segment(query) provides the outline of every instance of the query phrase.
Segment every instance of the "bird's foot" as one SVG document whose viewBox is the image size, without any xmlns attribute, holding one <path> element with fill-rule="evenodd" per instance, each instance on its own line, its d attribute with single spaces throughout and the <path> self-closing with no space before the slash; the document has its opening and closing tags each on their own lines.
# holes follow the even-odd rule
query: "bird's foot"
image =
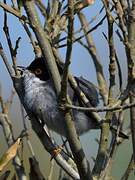
<svg viewBox="0 0 135 180">
<path fill-rule="evenodd" d="M 60 147 L 56 147 L 55 150 L 54 148 L 51 154 L 51 160 L 57 156 L 59 154 L 60 154 L 63 148 L 62 146 L 58 146 Z"/>
</svg>

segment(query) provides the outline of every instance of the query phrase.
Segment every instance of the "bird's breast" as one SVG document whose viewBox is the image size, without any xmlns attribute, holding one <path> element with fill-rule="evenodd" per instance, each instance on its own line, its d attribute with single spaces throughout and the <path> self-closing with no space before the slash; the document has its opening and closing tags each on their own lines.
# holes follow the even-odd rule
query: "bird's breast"
<svg viewBox="0 0 135 180">
<path fill-rule="evenodd" d="M 22 99 L 23 103 L 29 112 L 30 113 L 32 113 L 43 122 L 51 129 L 60 134 L 66 136 L 66 131 L 63 112 L 60 111 L 58 107 L 57 101 L 57 97 L 55 93 L 53 85 L 51 81 L 51 80 L 46 81 L 42 81 L 35 77 L 31 73 L 27 72 L 25 77 L 24 75 L 22 81 L 22 88 L 23 94 Z M 77 132 L 80 135 L 92 128 L 94 128 L 92 120 L 84 114 L 84 113 L 73 110 L 73 118 Z"/>
</svg>

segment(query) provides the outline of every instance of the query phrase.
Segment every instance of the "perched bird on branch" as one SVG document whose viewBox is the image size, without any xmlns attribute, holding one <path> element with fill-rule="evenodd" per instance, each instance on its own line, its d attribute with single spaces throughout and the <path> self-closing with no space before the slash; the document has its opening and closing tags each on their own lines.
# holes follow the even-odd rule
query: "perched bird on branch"
<svg viewBox="0 0 135 180">
<path fill-rule="evenodd" d="M 42 58 L 43 57 L 35 59 L 27 68 L 22 68 L 21 73 L 21 88 L 23 96 L 22 95 L 21 99 L 29 114 L 31 114 L 35 116 L 39 119 L 40 119 L 42 123 L 46 124 L 48 128 L 56 132 L 61 135 L 66 136 L 66 130 L 64 120 L 64 116 L 63 112 L 59 109 L 58 102 L 58 97 L 56 96 L 55 89 L 46 66 L 44 59 Z M 97 122 L 91 116 L 86 113 L 77 111 L 78 110 L 72 110 L 72 113 L 75 126 L 78 135 L 80 135 L 86 132 L 91 129 L 99 128 Z M 83 91 L 93 107 L 97 106 L 98 102 L 98 94 L 96 89 L 94 85 L 90 82 L 81 77 L 82 78 L 75 77 L 76 80 L 81 91 Z M 82 105 L 81 101 L 72 87 L 69 81 L 68 84 L 68 94 L 71 100 L 74 105 Z M 62 74 L 62 69 L 63 68 L 59 67 L 60 74 Z"/>
</svg>

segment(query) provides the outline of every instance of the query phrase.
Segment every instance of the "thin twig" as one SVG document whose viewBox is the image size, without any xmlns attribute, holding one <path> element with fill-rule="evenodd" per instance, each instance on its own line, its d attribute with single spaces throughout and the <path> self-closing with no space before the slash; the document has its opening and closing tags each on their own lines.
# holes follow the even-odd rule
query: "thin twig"
<svg viewBox="0 0 135 180">
<path fill-rule="evenodd" d="M 108 106 L 100 108 L 89 107 L 91 108 L 86 107 L 74 106 L 75 105 L 66 104 L 66 108 L 69 108 L 84 112 L 102 112 L 117 111 L 122 111 L 130 108 L 135 106 L 135 103 L 129 103 L 131 104 L 120 105 L 113 107 L 113 104 L 112 107 L 106 107 Z"/>
<path fill-rule="evenodd" d="M 73 40 L 73 44 L 74 43 L 80 40 L 86 36 L 88 34 L 92 32 L 97 29 L 100 25 L 102 25 L 104 20 L 106 19 L 106 15 L 99 21 L 101 22 L 99 22 L 93 27 L 88 31 L 86 32 L 88 33 L 85 33 L 81 36 Z M 62 41 L 66 40 L 67 39 L 67 35 L 66 37 L 64 37 L 57 42 L 55 43 L 57 44 L 61 42 Z M 63 44 L 58 46 L 56 45 L 58 48 L 62 48 L 66 46 L 67 46 L 67 44 Z"/>
<path fill-rule="evenodd" d="M 52 160 L 51 163 L 50 171 L 47 179 L 49 180 L 53 180 L 52 179 L 54 168 L 54 160 Z"/>
<path fill-rule="evenodd" d="M 132 154 L 131 159 L 125 172 L 121 179 L 122 180 L 128 180 L 129 177 L 132 171 L 135 170 L 134 159 Z"/>
<path fill-rule="evenodd" d="M 36 57 L 41 57 L 41 55 L 42 53 L 40 48 L 38 44 L 37 45 L 37 41 L 36 38 L 34 38 L 31 32 L 32 31 L 30 31 L 28 26 L 25 22 L 21 21 L 22 22 L 22 26 L 23 26 L 30 40 L 33 47 L 34 51 Z"/>
<path fill-rule="evenodd" d="M 42 1 L 40 0 L 35 0 L 35 2 L 42 14 L 46 19 L 47 17 L 47 15 L 46 8 Z"/>
<path fill-rule="evenodd" d="M 15 140 L 13 132 L 12 127 L 11 121 L 8 115 L 9 111 L 8 113 L 8 106 L 7 108 L 8 103 L 5 103 L 2 97 L 2 94 L 0 94 L 2 113 L 0 115 L 0 123 L 2 126 L 6 140 L 9 147 L 13 144 Z M 22 180 L 26 180 L 27 178 L 25 174 L 25 171 L 19 156 L 18 153 L 13 160 L 13 164 L 17 173 L 19 179 Z M 0 93 L 2 93 L 1 91 Z"/>
<path fill-rule="evenodd" d="M 4 52 L 1 42 L 0 43 L 0 54 L 8 71 L 9 75 L 11 76 L 11 79 L 14 75 L 14 73 L 12 68 L 8 61 L 8 60 L 5 53 Z"/>
<path fill-rule="evenodd" d="M 18 47 L 19 40 L 17 41 L 16 42 L 16 48 L 14 51 L 12 44 L 12 42 L 10 36 L 9 29 L 7 23 L 7 13 L 4 9 L 4 24 L 3 29 L 5 33 L 8 44 L 8 45 L 10 52 L 13 64 L 13 68 L 15 72 L 15 75 L 18 76 L 18 74 L 16 62 L 16 55 Z M 5 2 L 6 4 L 6 1 Z"/>
<path fill-rule="evenodd" d="M 135 25 L 135 1 L 132 1 L 132 8 L 129 15 L 129 19 L 128 34 L 128 40 L 130 44 L 130 49 L 127 49 L 127 53 L 128 73 L 128 83 L 131 84 L 133 83 L 134 85 L 135 75 L 135 45 L 134 47 L 135 43 L 135 35 L 134 31 Z M 132 107 L 130 110 L 131 127 L 132 137 L 133 152 L 134 164 L 135 162 L 135 107 Z M 131 96 L 130 98 L 130 102 L 133 103 L 135 102 L 135 97 Z M 131 92 L 134 93 L 134 89 L 133 88 Z"/>
<path fill-rule="evenodd" d="M 92 178 L 89 164 L 85 156 L 84 152 L 82 148 L 78 137 L 76 131 L 73 121 L 73 117 L 71 112 L 70 109 L 68 110 L 63 109 L 64 114 L 65 118 L 66 129 L 67 133 L 67 138 L 73 154 L 78 170 L 79 174 L 81 179 L 86 180 L 90 179 L 92 180 Z M 66 102 L 69 102 L 71 105 L 71 102 L 67 94 L 68 76 L 69 70 L 69 66 L 71 62 L 72 44 L 74 43 L 72 43 L 74 27 L 74 3 L 72 0 L 68 0 L 68 33 L 67 44 L 66 59 L 63 71 L 63 75 L 61 84 L 60 103 L 60 107 L 62 107 L 63 108 Z M 76 153 L 78 152 L 80 151 L 80 149 L 82 153 L 80 154 Z"/>
<path fill-rule="evenodd" d="M 31 154 L 34 159 L 36 160 L 36 159 L 35 155 L 34 150 L 31 143 L 29 139 L 29 135 L 27 135 L 26 138 L 28 147 Z M 23 104 L 20 104 L 21 112 L 23 124 L 25 132 L 27 132 L 28 131 L 25 119 L 24 113 L 24 109 L 22 105 Z"/>
<path fill-rule="evenodd" d="M 92 37 L 90 33 L 88 34 L 87 34 L 85 38 L 86 38 L 86 41 L 88 45 L 88 51 L 92 58 L 93 62 L 94 63 L 97 77 L 98 84 L 99 88 L 99 92 L 103 99 L 105 105 L 107 105 L 108 99 L 108 89 L 106 81 L 104 76 L 102 64 L 101 64 L 95 44 Z M 85 16 L 83 13 L 80 13 L 78 14 L 81 24 L 83 27 L 84 34 L 86 34 L 89 28 L 86 17 Z"/>
<path fill-rule="evenodd" d="M 20 12 L 16 10 L 10 6 L 7 5 L 7 4 L 0 2 L 0 7 L 1 7 L 6 11 L 9 13 L 13 14 L 13 15 L 22 20 L 26 22 L 27 24 L 28 22 L 28 21 L 26 17 L 21 15 Z"/>
</svg>

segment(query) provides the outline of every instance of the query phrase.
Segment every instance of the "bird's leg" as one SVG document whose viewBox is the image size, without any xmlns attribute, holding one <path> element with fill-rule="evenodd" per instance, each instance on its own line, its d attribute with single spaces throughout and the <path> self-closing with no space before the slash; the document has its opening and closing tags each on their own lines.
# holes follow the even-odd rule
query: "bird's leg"
<svg viewBox="0 0 135 180">
<path fill-rule="evenodd" d="M 59 146 L 54 149 L 53 150 L 51 154 L 51 160 L 55 158 L 53 157 L 56 157 L 60 152 L 61 154 L 61 152 L 63 148 L 62 146 Z"/>
</svg>

